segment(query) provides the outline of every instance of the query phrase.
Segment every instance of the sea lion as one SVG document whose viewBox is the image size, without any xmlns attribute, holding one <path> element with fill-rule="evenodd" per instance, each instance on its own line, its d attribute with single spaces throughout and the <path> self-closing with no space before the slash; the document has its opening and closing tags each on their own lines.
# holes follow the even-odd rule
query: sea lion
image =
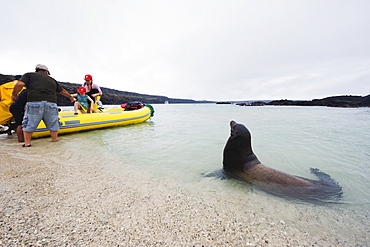
<svg viewBox="0 0 370 247">
<path fill-rule="evenodd" d="M 262 164 L 252 150 L 251 141 L 251 135 L 249 131 L 243 124 L 239 124 L 234 121 L 230 122 L 231 133 L 223 152 L 223 168 L 226 174 L 232 174 L 243 180 L 255 185 L 263 190 L 274 194 L 298 198 L 306 200 L 327 200 L 340 198 L 343 192 L 341 186 L 328 175 L 312 167 L 311 172 L 315 174 L 319 180 L 313 180 L 291 175 L 268 167 Z"/>
</svg>

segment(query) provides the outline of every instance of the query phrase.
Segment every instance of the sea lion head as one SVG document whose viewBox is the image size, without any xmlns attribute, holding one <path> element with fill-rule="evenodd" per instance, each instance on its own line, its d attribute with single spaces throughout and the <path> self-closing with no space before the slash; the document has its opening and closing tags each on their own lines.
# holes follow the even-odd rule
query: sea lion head
<svg viewBox="0 0 370 247">
<path fill-rule="evenodd" d="M 231 169 L 235 170 L 244 171 L 250 167 L 256 164 L 261 164 L 255 155 L 252 150 L 251 141 L 251 135 L 248 129 L 242 124 L 236 123 L 235 121 L 231 121 L 230 124 L 231 131 L 230 136 L 225 146 L 223 156 L 223 167 L 226 169 Z"/>
</svg>

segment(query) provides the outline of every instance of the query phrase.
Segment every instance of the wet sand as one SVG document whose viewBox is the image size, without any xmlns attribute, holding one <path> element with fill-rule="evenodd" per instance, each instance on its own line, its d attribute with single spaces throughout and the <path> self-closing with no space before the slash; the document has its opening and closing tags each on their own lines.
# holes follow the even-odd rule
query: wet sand
<svg viewBox="0 0 370 247">
<path fill-rule="evenodd" d="M 64 153 L 63 148 L 65 142 L 52 143 L 47 139 L 41 139 L 33 142 L 32 148 L 23 148 L 14 140 L 5 140 L 5 145 L 1 144 L 0 217 L 0 246 L 7 246 L 352 246 L 356 245 L 356 235 L 352 238 L 339 238 L 328 230 L 323 232 L 320 228 L 320 219 L 315 220 L 318 232 L 306 231 L 303 226 L 310 220 L 296 211 L 297 204 L 290 205 L 293 214 L 286 218 L 275 215 L 273 206 L 264 208 L 263 201 L 256 200 L 251 204 L 229 200 L 223 201 L 223 195 L 216 192 L 212 198 L 208 190 L 203 193 L 191 191 L 191 187 L 182 187 L 139 173 L 135 169 L 119 172 L 107 168 L 104 154 L 97 157 L 86 157 L 79 151 Z"/>
</svg>

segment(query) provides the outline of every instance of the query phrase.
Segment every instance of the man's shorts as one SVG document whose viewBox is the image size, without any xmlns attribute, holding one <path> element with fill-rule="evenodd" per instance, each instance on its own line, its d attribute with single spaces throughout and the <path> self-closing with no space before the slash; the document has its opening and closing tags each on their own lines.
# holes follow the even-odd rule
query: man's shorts
<svg viewBox="0 0 370 247">
<path fill-rule="evenodd" d="M 30 132 L 34 132 L 42 119 L 46 126 L 49 131 L 59 131 L 58 109 L 57 104 L 45 101 L 40 102 L 27 102 L 25 108 L 25 113 L 22 124 L 23 128 L 23 131 Z"/>
</svg>

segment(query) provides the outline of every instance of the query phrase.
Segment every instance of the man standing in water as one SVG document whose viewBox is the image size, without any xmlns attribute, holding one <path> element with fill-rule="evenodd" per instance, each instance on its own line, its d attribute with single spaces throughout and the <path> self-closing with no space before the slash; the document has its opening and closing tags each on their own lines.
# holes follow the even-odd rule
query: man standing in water
<svg viewBox="0 0 370 247">
<path fill-rule="evenodd" d="M 21 146 L 26 147 L 31 147 L 31 142 L 32 134 L 36 129 L 41 120 L 43 120 L 50 133 L 53 142 L 58 141 L 58 133 L 59 127 L 57 101 L 57 93 L 59 93 L 66 97 L 70 98 L 73 103 L 75 100 L 54 78 L 50 77 L 49 69 L 45 65 L 37 64 L 36 67 L 36 72 L 32 72 L 24 74 L 15 86 L 12 95 L 13 102 L 18 98 L 18 94 L 24 86 L 28 89 L 27 104 L 26 102 L 24 118 L 22 123 L 24 134 L 25 143 Z"/>
</svg>

